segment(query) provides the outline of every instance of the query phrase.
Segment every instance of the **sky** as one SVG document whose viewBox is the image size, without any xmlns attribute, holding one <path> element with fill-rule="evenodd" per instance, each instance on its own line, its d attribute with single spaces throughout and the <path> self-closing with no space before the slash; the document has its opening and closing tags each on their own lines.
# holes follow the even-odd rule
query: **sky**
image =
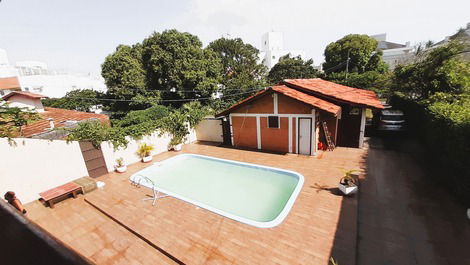
<svg viewBox="0 0 470 265">
<path fill-rule="evenodd" d="M 410 41 L 412 45 L 422 41 L 432 40 L 438 41 L 464 27 L 470 22 L 470 1 L 466 0 L 427 1 L 409 0 L 267 0 L 164 0 L 157 1 L 85 0 L 78 1 L 61 0 L 0 0 L 0 48 L 7 50 L 11 65 L 20 60 L 33 60 L 46 62 L 50 69 L 74 72 L 99 74 L 101 65 L 107 55 L 113 52 L 118 44 L 133 44 L 141 41 L 155 31 L 160 32 L 166 29 L 176 29 L 197 35 L 205 45 L 222 36 L 238 37 L 260 49 L 262 34 L 269 31 L 282 31 L 284 35 L 285 49 L 304 50 L 308 58 L 312 58 L 316 66 L 323 61 L 323 51 L 328 44 L 348 34 L 355 33 L 368 35 L 386 33 L 388 41 L 403 43 Z"/>
</svg>

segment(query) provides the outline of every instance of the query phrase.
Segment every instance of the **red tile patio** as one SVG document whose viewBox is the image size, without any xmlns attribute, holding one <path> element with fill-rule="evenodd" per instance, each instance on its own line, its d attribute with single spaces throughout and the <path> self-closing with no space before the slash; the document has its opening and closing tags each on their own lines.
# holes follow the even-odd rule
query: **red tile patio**
<svg viewBox="0 0 470 265">
<path fill-rule="evenodd" d="M 328 190 L 336 185 L 344 169 L 359 169 L 363 167 L 363 157 L 367 151 L 361 149 L 339 148 L 332 152 L 327 152 L 316 158 L 289 154 L 281 155 L 231 149 L 201 144 L 185 145 L 182 152 L 167 152 L 154 157 L 154 161 L 159 161 L 181 153 L 194 153 L 282 168 L 299 172 L 305 176 L 305 182 L 301 192 L 289 214 L 282 224 L 273 228 L 257 228 L 234 221 L 188 203 L 169 197 L 162 199 L 153 207 L 149 201 L 141 201 L 145 196 L 152 194 L 150 189 L 131 186 L 127 178 L 135 172 L 152 164 L 137 163 L 130 166 L 125 174 L 111 173 L 99 178 L 107 184 L 104 188 L 77 198 L 59 202 L 54 209 L 45 208 L 37 202 L 27 205 L 30 218 L 66 244 L 96 263 L 103 264 L 166 264 L 175 262 L 169 256 L 183 263 L 190 264 L 327 264 L 332 255 L 342 264 L 355 264 L 356 254 L 357 199 L 339 196 Z"/>
</svg>

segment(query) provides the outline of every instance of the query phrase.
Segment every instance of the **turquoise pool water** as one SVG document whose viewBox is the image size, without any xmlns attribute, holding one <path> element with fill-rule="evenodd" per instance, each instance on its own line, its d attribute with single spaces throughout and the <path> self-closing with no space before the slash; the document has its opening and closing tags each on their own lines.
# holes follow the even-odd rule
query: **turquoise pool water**
<svg viewBox="0 0 470 265">
<path fill-rule="evenodd" d="M 143 180 L 143 176 L 147 177 L 154 183 L 157 190 L 207 209 L 232 219 L 260 227 L 272 227 L 282 222 L 295 200 L 303 183 L 303 176 L 291 171 L 238 162 L 191 154 L 181 154 L 144 169 L 131 176 L 131 180 L 138 181 L 151 189 L 152 185 Z"/>
</svg>

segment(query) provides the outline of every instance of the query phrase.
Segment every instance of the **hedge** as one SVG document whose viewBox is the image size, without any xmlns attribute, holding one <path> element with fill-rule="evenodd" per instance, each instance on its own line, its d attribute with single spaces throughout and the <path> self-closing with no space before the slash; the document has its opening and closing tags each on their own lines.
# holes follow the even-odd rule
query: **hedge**
<svg viewBox="0 0 470 265">
<path fill-rule="evenodd" d="M 392 105 L 397 108 L 401 109 L 407 114 L 407 122 L 411 133 L 421 140 L 427 155 L 425 158 L 428 166 L 430 167 L 428 172 L 434 172 L 439 181 L 445 184 L 455 196 L 467 206 L 470 206 L 470 114 L 469 101 L 465 102 L 450 103 L 448 102 L 421 103 L 402 97 L 396 95 L 391 98 Z"/>
</svg>

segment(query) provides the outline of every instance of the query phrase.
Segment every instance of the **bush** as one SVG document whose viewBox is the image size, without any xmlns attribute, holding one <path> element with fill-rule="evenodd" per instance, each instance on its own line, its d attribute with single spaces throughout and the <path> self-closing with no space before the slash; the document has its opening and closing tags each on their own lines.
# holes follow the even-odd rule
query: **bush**
<svg viewBox="0 0 470 265">
<path fill-rule="evenodd" d="M 417 102 L 397 95 L 392 98 L 392 105 L 405 111 L 410 129 L 422 142 L 426 152 L 430 156 L 426 157 L 427 165 L 432 165 L 430 172 L 437 172 L 438 179 L 448 185 L 452 192 L 465 204 L 470 205 L 470 161 L 469 157 L 470 149 L 470 100 L 464 96 L 452 96 L 440 94 L 427 101 Z"/>
</svg>

